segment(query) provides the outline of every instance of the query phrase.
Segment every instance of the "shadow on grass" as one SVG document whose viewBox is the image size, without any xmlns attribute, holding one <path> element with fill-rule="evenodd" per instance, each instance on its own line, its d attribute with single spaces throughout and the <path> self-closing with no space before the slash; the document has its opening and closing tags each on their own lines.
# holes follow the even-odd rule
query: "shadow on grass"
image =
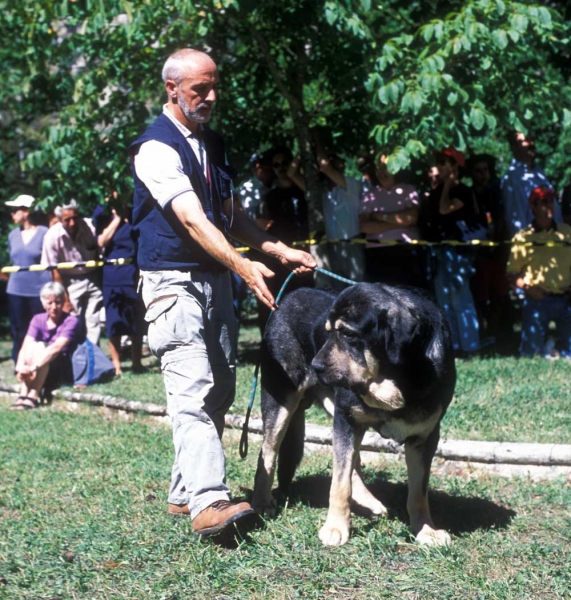
<svg viewBox="0 0 571 600">
<path fill-rule="evenodd" d="M 453 496 L 444 492 L 429 490 L 429 500 L 432 517 L 437 526 L 455 535 L 469 533 L 477 530 L 504 529 L 508 527 L 515 516 L 516 512 L 488 500 L 476 497 Z M 315 475 L 296 479 L 291 486 L 290 497 L 313 508 L 327 508 L 329 504 L 329 493 L 331 478 L 323 475 Z M 378 478 L 366 486 L 388 509 L 389 517 L 408 523 L 408 517 L 406 506 L 408 487 L 406 483 L 392 483 Z"/>
</svg>

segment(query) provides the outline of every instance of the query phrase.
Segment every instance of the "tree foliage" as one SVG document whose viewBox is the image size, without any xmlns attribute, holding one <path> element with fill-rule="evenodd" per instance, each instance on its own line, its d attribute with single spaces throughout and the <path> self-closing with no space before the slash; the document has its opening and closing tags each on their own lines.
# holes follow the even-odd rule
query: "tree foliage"
<svg viewBox="0 0 571 600">
<path fill-rule="evenodd" d="M 451 144 L 465 150 L 501 149 L 507 129 L 536 130 L 552 178 L 562 179 L 571 143 L 569 16 L 566 3 L 513 2 L 509 0 L 434 0 L 405 3 L 395 0 L 375 4 L 367 0 L 293 0 L 289 2 L 241 0 L 172 0 L 167 4 L 152 0 L 22 0 L 1 7 L 0 22 L 5 39 L 0 52 L 6 84 L 0 92 L 2 183 L 6 196 L 26 189 L 40 196 L 46 206 L 74 197 L 90 207 L 114 189 L 129 195 L 132 186 L 126 147 L 158 113 L 164 100 L 160 72 L 166 56 L 178 47 L 191 46 L 209 50 L 221 68 L 222 88 L 213 125 L 223 132 L 236 162 L 243 165 L 252 152 L 279 143 L 293 144 L 302 155 L 317 218 L 318 179 L 312 156 L 311 127 L 327 131 L 328 146 L 350 157 L 374 143 L 389 150 L 391 170 L 405 169 L 412 159 L 429 160 L 433 148 Z"/>
</svg>

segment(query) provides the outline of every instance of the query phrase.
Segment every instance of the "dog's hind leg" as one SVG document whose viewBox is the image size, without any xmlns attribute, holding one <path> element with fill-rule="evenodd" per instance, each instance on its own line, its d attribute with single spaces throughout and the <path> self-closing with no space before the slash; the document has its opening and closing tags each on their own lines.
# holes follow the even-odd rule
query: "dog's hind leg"
<svg viewBox="0 0 571 600">
<path fill-rule="evenodd" d="M 354 512 L 385 516 L 387 513 L 387 509 L 368 489 L 362 479 L 361 475 L 360 462 L 357 457 L 357 463 L 353 469 L 352 480 L 352 488 L 351 499 L 353 504 L 352 508 Z"/>
<path fill-rule="evenodd" d="M 450 535 L 445 531 L 436 529 L 431 518 L 428 501 L 428 486 L 432 461 L 439 439 L 439 426 L 425 439 L 414 438 L 405 442 L 405 454 L 408 476 L 408 494 L 407 507 L 412 531 L 416 537 L 416 541 L 423 545 L 442 546 L 450 544 L 451 540 Z"/>
<path fill-rule="evenodd" d="M 291 399 L 287 404 L 294 405 L 287 408 L 276 402 L 270 395 L 263 392 L 262 407 L 271 406 L 271 410 L 263 409 L 264 433 L 262 447 L 259 455 L 252 501 L 252 506 L 257 512 L 271 517 L 276 515 L 277 504 L 272 495 L 272 488 L 278 454 L 294 413 L 298 407 L 300 398 Z"/>
</svg>

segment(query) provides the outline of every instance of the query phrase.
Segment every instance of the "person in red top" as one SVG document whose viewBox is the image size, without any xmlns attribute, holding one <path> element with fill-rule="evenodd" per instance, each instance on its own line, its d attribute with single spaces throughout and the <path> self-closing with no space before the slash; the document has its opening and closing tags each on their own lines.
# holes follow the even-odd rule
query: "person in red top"
<svg viewBox="0 0 571 600">
<path fill-rule="evenodd" d="M 41 389 L 45 386 L 54 389 L 65 383 L 73 383 L 73 375 L 70 355 L 84 336 L 78 318 L 63 311 L 65 299 L 65 289 L 59 282 L 48 282 L 41 289 L 40 296 L 45 312 L 34 316 L 31 321 L 16 363 L 16 376 L 20 384 L 20 394 L 16 402 L 9 409 L 14 410 L 26 410 L 38 408 Z"/>
</svg>

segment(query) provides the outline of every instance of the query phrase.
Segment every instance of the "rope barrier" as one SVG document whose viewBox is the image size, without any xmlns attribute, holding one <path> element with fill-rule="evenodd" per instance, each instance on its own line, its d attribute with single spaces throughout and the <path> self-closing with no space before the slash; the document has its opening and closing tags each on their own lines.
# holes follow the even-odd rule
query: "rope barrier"
<svg viewBox="0 0 571 600">
<path fill-rule="evenodd" d="M 571 241 L 549 241 L 541 242 L 537 241 L 527 242 L 514 242 L 511 240 L 498 241 L 482 240 L 476 239 L 467 241 L 451 240 L 431 241 L 410 239 L 412 240 L 380 240 L 368 238 L 358 238 L 340 239 L 323 237 L 319 238 L 312 237 L 308 239 L 299 241 L 294 241 L 291 245 L 295 247 L 311 245 L 325 245 L 329 243 L 353 244 L 357 245 L 372 244 L 391 246 L 404 246 L 408 245 L 417 246 L 426 246 L 430 247 L 437 246 L 484 247 L 486 248 L 503 246 L 532 247 L 571 247 Z M 250 247 L 241 247 L 235 249 L 241 253 L 245 253 L 249 251 Z"/>
<path fill-rule="evenodd" d="M 496 247 L 507 245 L 521 247 L 571 247 L 571 241 L 515 242 L 509 240 L 497 242 L 477 239 L 468 241 L 444 240 L 437 242 L 422 240 L 379 240 L 367 238 L 359 238 L 339 239 L 322 237 L 322 238 L 312 238 L 300 241 L 293 241 L 292 246 L 323 245 L 330 243 L 353 244 L 361 245 L 366 243 L 390 246 L 430 246 L 489 247 Z M 53 265 L 40 264 L 28 266 L 5 266 L 0 269 L 0 273 L 9 274 L 26 271 L 35 272 L 70 269 L 79 267 L 96 268 L 108 265 L 121 265 L 130 264 L 133 259 L 127 258 L 95 260 L 80 262 L 64 262 Z M 251 250 L 248 246 L 234 248 L 238 253 L 246 253 Z"/>
<path fill-rule="evenodd" d="M 261 357 L 261 347 L 260 353 L 255 367 L 250 397 L 243 425 L 239 446 L 240 457 L 244 460 L 247 456 L 248 450 L 248 432 L 250 417 L 254 402 L 257 389 L 258 380 Z M 346 284 L 352 285 L 356 284 L 356 281 L 346 278 L 319 267 L 314 270 Z M 276 298 L 276 304 L 278 307 L 287 286 L 294 275 L 293 271 L 288 276 L 284 282 Z M 266 324 L 269 322 L 273 314 L 273 311 L 269 316 Z"/>
<path fill-rule="evenodd" d="M 123 265 L 132 263 L 134 259 L 128 258 L 117 258 L 119 259 L 96 260 L 72 262 L 64 262 L 53 265 L 38 264 L 25 267 L 23 266 L 8 266 L 0 269 L 0 273 L 9 274 L 26 271 L 35 272 L 70 269 L 79 267 L 94 268 L 101 267 L 107 265 Z"/>
</svg>

